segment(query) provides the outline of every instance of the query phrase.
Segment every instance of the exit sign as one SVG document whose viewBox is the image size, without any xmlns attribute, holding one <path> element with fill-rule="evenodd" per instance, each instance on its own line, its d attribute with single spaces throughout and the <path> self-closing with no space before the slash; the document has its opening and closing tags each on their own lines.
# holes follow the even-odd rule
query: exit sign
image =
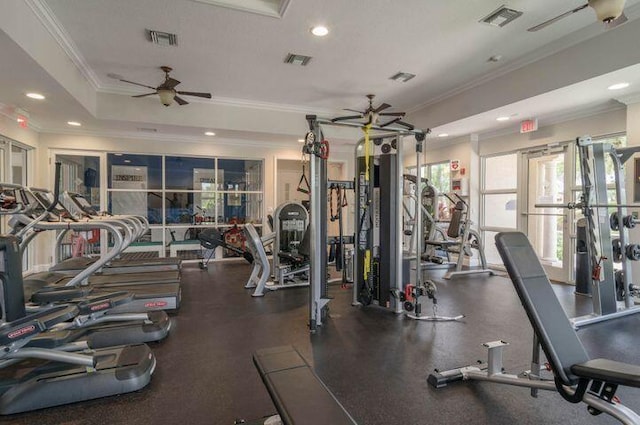
<svg viewBox="0 0 640 425">
<path fill-rule="evenodd" d="M 536 119 L 532 119 L 530 120 L 526 120 L 521 122 L 520 125 L 520 133 L 526 133 L 533 132 L 538 130 L 538 120 Z"/>
</svg>

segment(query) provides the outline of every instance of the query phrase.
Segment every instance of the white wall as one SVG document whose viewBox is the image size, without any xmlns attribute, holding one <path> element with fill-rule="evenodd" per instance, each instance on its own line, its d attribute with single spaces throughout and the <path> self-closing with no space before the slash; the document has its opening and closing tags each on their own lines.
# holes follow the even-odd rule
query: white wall
<svg viewBox="0 0 640 425">
<path fill-rule="evenodd" d="M 21 128 L 16 121 L 7 117 L 4 115 L 0 114 L 0 135 L 7 137 L 34 148 L 38 146 L 38 133 L 29 128 Z"/>
<path fill-rule="evenodd" d="M 627 117 L 625 107 L 619 109 L 600 114 L 542 127 L 536 132 L 523 134 L 515 133 L 489 139 L 481 139 L 479 145 L 480 152 L 482 156 L 518 150 L 558 142 L 571 141 L 583 135 L 599 136 L 626 131 Z"/>
</svg>

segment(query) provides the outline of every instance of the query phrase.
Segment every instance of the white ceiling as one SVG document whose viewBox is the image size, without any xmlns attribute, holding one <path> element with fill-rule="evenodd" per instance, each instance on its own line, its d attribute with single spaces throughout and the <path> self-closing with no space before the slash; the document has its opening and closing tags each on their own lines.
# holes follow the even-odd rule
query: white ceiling
<svg viewBox="0 0 640 425">
<path fill-rule="evenodd" d="M 47 131 L 56 131 L 69 119 L 83 120 L 84 129 L 98 132 L 121 131 L 135 132 L 139 128 L 156 127 L 160 133 L 195 137 L 210 128 L 223 137 L 281 140 L 304 130 L 304 120 L 292 132 L 276 126 L 272 129 L 228 124 L 220 120 L 188 119 L 197 116 L 212 116 L 213 105 L 234 105 L 239 112 L 245 106 L 256 110 L 315 111 L 320 113 L 364 105 L 363 94 L 372 93 L 399 109 L 410 111 L 437 102 L 468 87 L 584 39 L 602 33 L 590 8 L 534 34 L 525 29 L 580 4 L 584 0 L 505 0 L 508 6 L 525 12 L 523 16 L 502 29 L 477 22 L 503 3 L 491 0 L 440 1 L 408 0 L 393 2 L 386 0 L 291 0 L 284 17 L 280 19 L 224 8 L 190 0 L 22 0 L 32 8 L 44 10 L 80 66 L 94 88 L 111 105 L 89 112 L 60 78 L 59 69 L 43 71 L 44 62 L 21 50 L 21 42 L 0 31 L 0 47 L 4 59 L 0 63 L 0 103 L 27 108 L 34 122 Z M 181 90 L 213 92 L 213 101 L 196 101 L 185 107 L 162 108 L 156 99 L 132 99 L 127 95 L 146 91 L 108 77 L 116 73 L 127 79 L 154 86 L 163 80 L 159 65 L 172 65 Z M 518 114 L 546 113 L 610 102 L 611 95 L 589 84 L 581 86 L 585 94 L 561 105 L 546 100 L 518 106 Z M 471 117 L 442 128 L 453 134 L 493 130 L 499 125 L 486 119 L 493 111 L 484 116 Z M 145 28 L 177 33 L 178 47 L 157 47 L 146 40 Z M 314 56 L 307 68 L 282 63 L 288 51 Z M 23 95 L 28 90 L 44 91 L 52 101 L 39 104 L 25 99 Z M 326 38 L 314 38 L 308 29 L 319 22 L 327 25 L 332 31 Z M 418 75 L 406 84 L 393 82 L 387 78 L 401 70 Z M 103 112 L 110 110 L 145 110 L 146 114 L 131 113 L 129 118 Z M 503 55 L 499 63 L 486 62 L 491 55 Z M 640 0 L 627 0 L 627 10 L 639 4 Z"/>
</svg>

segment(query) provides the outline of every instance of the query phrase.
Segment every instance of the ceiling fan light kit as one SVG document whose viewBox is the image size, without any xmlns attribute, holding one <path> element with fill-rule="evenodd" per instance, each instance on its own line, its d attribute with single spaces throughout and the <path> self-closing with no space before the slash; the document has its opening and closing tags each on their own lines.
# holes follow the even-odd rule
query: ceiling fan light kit
<svg viewBox="0 0 640 425">
<path fill-rule="evenodd" d="M 616 19 L 622 15 L 625 3 L 625 0 L 589 0 L 588 2 L 589 6 L 595 10 L 598 20 L 603 22 L 608 23 Z"/>
<path fill-rule="evenodd" d="M 175 94 L 175 90 L 165 89 L 158 89 L 158 94 L 162 104 L 167 107 L 171 105 L 173 102 Z"/>
<path fill-rule="evenodd" d="M 211 99 L 212 95 L 209 93 L 199 92 L 181 91 L 175 90 L 175 87 L 182 83 L 168 75 L 172 70 L 172 68 L 167 66 L 161 66 L 160 68 L 165 74 L 165 80 L 159 86 L 155 87 L 123 79 L 120 79 L 120 81 L 154 90 L 154 92 L 131 96 L 136 98 L 149 96 L 152 95 L 158 95 L 162 104 L 167 107 L 171 105 L 174 101 L 180 105 L 185 105 L 190 103 L 178 96 L 179 95 L 192 96 Z"/>
<path fill-rule="evenodd" d="M 351 109 L 344 109 L 347 111 L 354 112 L 358 114 L 333 118 L 331 121 L 335 123 L 340 122 L 356 122 L 364 127 L 367 126 L 376 126 L 383 128 L 395 124 L 399 125 L 410 130 L 414 129 L 413 125 L 403 121 L 402 120 L 406 113 L 404 112 L 383 112 L 392 106 L 384 102 L 374 109 L 373 104 L 374 94 L 367 95 L 369 106 L 363 111 Z M 382 120 L 386 120 L 386 122 L 379 122 Z M 366 120 L 363 122 L 359 120 Z"/>
<path fill-rule="evenodd" d="M 598 20 L 606 24 L 606 27 L 610 29 L 622 24 L 628 20 L 624 13 L 625 0 L 588 0 L 588 2 L 584 4 L 566 12 L 528 29 L 529 32 L 536 32 L 558 21 L 590 7 L 595 11 Z"/>
</svg>

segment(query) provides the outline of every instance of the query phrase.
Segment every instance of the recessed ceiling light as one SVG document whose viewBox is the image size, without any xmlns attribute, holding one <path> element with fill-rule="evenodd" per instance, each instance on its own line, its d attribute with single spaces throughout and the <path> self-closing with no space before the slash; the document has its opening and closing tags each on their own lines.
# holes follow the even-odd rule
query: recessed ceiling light
<svg viewBox="0 0 640 425">
<path fill-rule="evenodd" d="M 305 141 L 305 139 L 298 139 L 299 144 L 300 143 L 304 143 Z"/>
<path fill-rule="evenodd" d="M 26 96 L 32 99 L 40 100 L 44 100 L 45 98 L 45 96 L 41 94 L 37 93 L 27 93 Z"/>
<path fill-rule="evenodd" d="M 316 26 L 312 27 L 310 31 L 311 31 L 312 34 L 319 37 L 323 37 L 327 35 L 329 32 L 328 28 L 320 25 L 321 26 Z"/>
<path fill-rule="evenodd" d="M 121 153 L 116 153 L 113 155 L 118 156 L 123 156 L 123 154 Z"/>
<path fill-rule="evenodd" d="M 625 82 L 620 83 L 614 84 L 608 87 L 609 90 L 620 90 L 629 87 L 630 84 Z"/>
<path fill-rule="evenodd" d="M 71 126 L 81 126 L 82 124 L 80 122 L 72 121 L 68 121 L 67 124 Z"/>
<path fill-rule="evenodd" d="M 447 133 L 442 133 L 437 135 L 439 136 L 437 137 L 447 137 L 450 135 Z"/>
<path fill-rule="evenodd" d="M 127 163 L 131 163 L 131 160 L 127 159 L 126 159 L 122 162 Z"/>
<path fill-rule="evenodd" d="M 510 120 L 510 117 L 508 116 L 502 116 L 495 119 L 498 121 L 506 121 Z"/>
<path fill-rule="evenodd" d="M 208 131 L 204 133 L 206 136 L 215 136 L 215 133 L 210 131 Z"/>
</svg>

